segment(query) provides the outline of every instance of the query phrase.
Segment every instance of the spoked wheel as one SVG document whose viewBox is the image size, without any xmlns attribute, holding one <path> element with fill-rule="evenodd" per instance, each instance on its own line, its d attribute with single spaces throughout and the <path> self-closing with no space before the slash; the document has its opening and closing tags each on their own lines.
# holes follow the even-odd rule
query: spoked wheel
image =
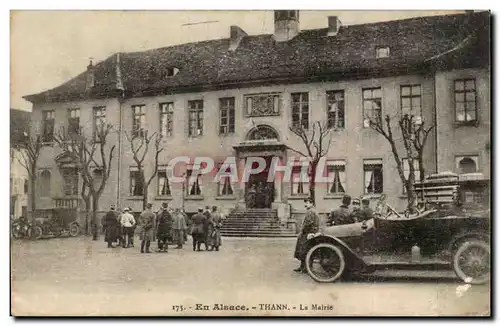
<svg viewBox="0 0 500 326">
<path fill-rule="evenodd" d="M 39 240 L 41 237 L 42 239 L 43 231 L 43 230 L 41 226 L 38 225 L 34 225 L 30 227 L 29 231 L 29 235 L 30 239 L 35 240 Z"/>
<path fill-rule="evenodd" d="M 461 280 L 467 283 L 474 284 L 482 284 L 487 283 L 490 279 L 490 246 L 485 241 L 479 240 L 469 240 L 460 244 L 454 255 L 453 262 L 454 271 Z"/>
<path fill-rule="evenodd" d="M 80 232 L 80 228 L 78 224 L 75 223 L 71 225 L 69 231 L 70 236 L 74 237 L 78 236 L 78 235 Z"/>
<path fill-rule="evenodd" d="M 13 238 L 18 239 L 22 238 L 21 237 L 21 226 L 19 224 L 15 224 L 13 225 L 12 226 L 12 234 Z"/>
<path fill-rule="evenodd" d="M 334 282 L 340 278 L 345 269 L 345 259 L 341 249 L 333 244 L 325 243 L 321 243 L 312 247 L 308 252 L 306 256 L 306 266 L 308 274 L 316 281 L 322 283 Z"/>
</svg>

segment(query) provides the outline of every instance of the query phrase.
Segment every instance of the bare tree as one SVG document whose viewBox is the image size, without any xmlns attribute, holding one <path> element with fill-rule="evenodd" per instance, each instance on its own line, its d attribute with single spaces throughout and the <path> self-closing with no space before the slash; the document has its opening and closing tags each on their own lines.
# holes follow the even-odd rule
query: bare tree
<svg viewBox="0 0 500 326">
<path fill-rule="evenodd" d="M 91 199 L 92 216 L 92 226 L 93 240 L 99 240 L 97 212 L 99 200 L 104 190 L 110 174 L 114 151 L 116 146 L 114 145 L 106 152 L 106 148 L 108 137 L 112 129 L 112 124 L 101 124 L 97 128 L 94 136 L 86 137 L 82 131 L 75 133 L 65 132 L 63 128 L 54 136 L 55 140 L 65 154 L 72 158 L 74 162 L 78 164 L 78 171 L 83 180 L 81 192 L 83 199 L 86 200 L 86 206 Z M 95 173 L 96 170 L 100 171 L 101 176 L 96 183 Z"/>
<path fill-rule="evenodd" d="M 293 125 L 289 127 L 291 132 L 301 139 L 302 143 L 305 148 L 305 152 L 288 146 L 289 149 L 310 160 L 309 171 L 309 186 L 310 196 L 315 204 L 315 182 L 318 164 L 321 158 L 327 155 L 332 141 L 331 135 L 332 129 L 328 127 L 328 121 L 323 122 L 317 121 L 312 124 L 312 128 L 310 130 L 301 125 Z"/>
<path fill-rule="evenodd" d="M 425 171 L 423 160 L 424 149 L 428 136 L 434 127 L 434 124 L 426 128 L 423 121 L 416 121 L 417 118 L 412 115 L 404 114 L 397 119 L 397 126 L 400 127 L 396 129 L 397 134 L 396 136 L 394 127 L 392 124 L 393 120 L 388 114 L 384 118 L 380 117 L 375 119 L 366 118 L 369 122 L 371 128 L 384 137 L 389 143 L 398 172 L 401 181 L 406 190 L 408 205 L 407 210 L 413 213 L 416 206 L 416 195 L 414 190 L 415 176 L 415 172 L 414 159 L 419 162 L 420 181 L 424 181 Z M 408 177 L 405 176 L 403 163 L 403 159 L 398 149 L 398 143 L 402 141 L 408 165 Z"/>
<path fill-rule="evenodd" d="M 20 164 L 25 168 L 28 174 L 30 182 L 30 195 L 31 211 L 33 215 L 36 210 L 36 189 L 37 169 L 37 165 L 40 155 L 43 144 L 42 138 L 40 132 L 37 132 L 39 128 L 34 128 L 31 132 L 25 133 L 21 141 L 13 145 L 14 149 L 20 153 L 17 159 Z"/>
<path fill-rule="evenodd" d="M 131 147 L 133 158 L 138 170 L 139 180 L 140 185 L 142 185 L 143 209 L 145 209 L 148 201 L 148 188 L 152 181 L 158 173 L 159 157 L 160 153 L 164 150 L 160 146 L 164 135 L 155 132 L 148 136 L 146 131 L 141 135 L 130 135 L 129 133 L 125 132 L 126 137 Z M 149 151 L 151 143 L 154 147 L 154 167 L 151 176 L 146 180 L 144 168 L 144 162 Z"/>
</svg>

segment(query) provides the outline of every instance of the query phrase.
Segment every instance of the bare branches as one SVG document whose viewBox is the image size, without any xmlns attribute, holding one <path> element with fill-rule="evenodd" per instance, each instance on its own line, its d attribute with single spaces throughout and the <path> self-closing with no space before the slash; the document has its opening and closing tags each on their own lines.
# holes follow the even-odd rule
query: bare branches
<svg viewBox="0 0 500 326">
<path fill-rule="evenodd" d="M 311 131 L 307 129 L 302 126 L 290 126 L 289 129 L 291 132 L 301 139 L 303 144 L 305 148 L 305 152 L 294 148 L 289 147 L 287 148 L 298 154 L 305 157 L 308 157 L 312 160 L 317 162 L 320 158 L 325 156 L 328 152 L 329 148 L 331 144 L 331 130 L 328 126 L 326 122 L 322 123 L 319 121 L 315 121 L 312 125 Z"/>
</svg>

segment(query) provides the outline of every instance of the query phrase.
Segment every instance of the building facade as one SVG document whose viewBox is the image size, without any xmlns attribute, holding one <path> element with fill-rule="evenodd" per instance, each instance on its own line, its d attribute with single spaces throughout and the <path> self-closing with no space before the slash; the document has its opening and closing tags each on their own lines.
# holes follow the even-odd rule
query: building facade
<svg viewBox="0 0 500 326">
<path fill-rule="evenodd" d="M 217 205 L 224 211 L 251 205 L 246 194 L 253 188 L 262 196 L 259 207 L 277 209 L 281 219 L 291 218 L 304 212 L 303 199 L 309 196 L 308 182 L 283 180 L 265 181 L 272 157 L 279 157 L 282 163 L 299 156 L 292 149 L 307 152 L 301 139 L 290 131 L 290 126 L 303 126 L 310 135 L 316 122 L 325 123 L 330 130 L 331 141 L 323 173 L 330 180 L 316 184 L 316 206 L 321 213 L 339 206 L 343 194 L 359 197 L 368 194 L 385 194 L 397 209 L 404 209 L 406 199 L 389 143 L 366 123 L 367 118 L 390 116 L 395 118 L 409 112 L 427 125 L 437 124 L 425 146 L 424 163 L 426 173 L 448 170 L 473 169 L 469 159 L 476 163 L 474 172 L 483 172 L 486 178 L 490 177 L 489 156 L 485 147 L 490 136 L 489 13 L 479 13 L 421 18 L 361 25 L 342 26 L 336 17 L 329 17 L 326 29 L 300 31 L 299 11 L 275 11 L 275 35 L 248 36 L 240 27 L 231 26 L 229 39 L 193 43 L 136 53 L 119 53 L 94 66 L 65 84 L 48 91 L 26 97 L 33 105 L 33 120 L 40 122 L 46 144 L 40 157 L 38 182 L 40 187 L 37 208 L 79 204 L 80 179 L 74 166 L 64 164 L 59 155 L 61 151 L 53 140 L 54 132 L 61 128 L 81 127 L 84 134 L 93 136 L 96 126 L 105 121 L 113 125 L 107 146 L 117 146 L 110 177 L 100 201 L 100 211 L 112 204 L 141 211 L 144 187 L 138 175 L 128 138 L 162 133 L 158 173 L 148 189 L 148 200 L 158 207 L 163 200 L 192 213 L 200 206 Z M 212 157 L 218 166 L 228 157 L 234 157 L 240 174 L 249 157 L 262 157 L 267 163 L 265 171 L 246 182 L 225 178 L 213 183 L 214 172 L 191 179 L 198 167 L 191 164 L 177 164 L 173 173 L 186 179 L 180 183 L 169 181 L 168 164 L 174 157 Z M 144 162 L 146 179 L 154 171 L 154 154 L 151 146 Z M 303 163 L 296 163 L 291 176 L 299 176 Z M 400 153 L 405 153 L 402 141 L 398 143 Z M 394 124 L 396 140 L 400 136 Z"/>
</svg>

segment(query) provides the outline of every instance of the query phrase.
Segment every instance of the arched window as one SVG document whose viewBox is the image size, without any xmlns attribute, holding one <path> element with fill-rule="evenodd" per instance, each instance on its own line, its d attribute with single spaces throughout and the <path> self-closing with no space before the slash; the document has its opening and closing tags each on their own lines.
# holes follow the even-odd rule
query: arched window
<svg viewBox="0 0 500 326">
<path fill-rule="evenodd" d="M 464 158 L 460 158 L 459 163 L 458 162 L 460 173 L 473 173 L 477 172 L 477 166 L 476 162 L 473 158 L 469 157 L 462 157 Z"/>
<path fill-rule="evenodd" d="M 43 197 L 50 197 L 51 191 L 51 175 L 50 171 L 46 170 L 45 170 L 41 172 L 40 177 L 40 184 L 39 182 L 40 190 L 40 196 Z"/>
<path fill-rule="evenodd" d="M 278 134 L 274 129 L 269 126 L 264 125 L 260 125 L 254 128 L 248 133 L 247 140 L 279 140 Z"/>
</svg>

